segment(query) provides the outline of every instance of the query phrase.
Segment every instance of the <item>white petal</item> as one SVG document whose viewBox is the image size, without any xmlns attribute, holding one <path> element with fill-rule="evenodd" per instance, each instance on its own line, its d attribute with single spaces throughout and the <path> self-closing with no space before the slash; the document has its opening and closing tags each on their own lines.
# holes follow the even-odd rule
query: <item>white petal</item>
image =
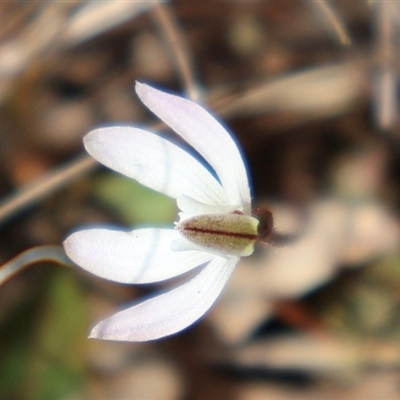
<svg viewBox="0 0 400 400">
<path fill-rule="evenodd" d="M 128 232 L 106 229 L 86 229 L 74 233 L 65 240 L 64 247 L 67 254 L 73 261 L 84 269 L 103 278 L 123 283 L 147 283 L 161 281 L 180 275 L 212 259 L 214 255 L 196 250 L 175 252 L 170 249 L 171 243 L 178 235 L 177 231 L 170 229 L 140 229 Z"/>
<path fill-rule="evenodd" d="M 213 304 L 225 285 L 238 261 L 237 257 L 227 259 L 215 256 L 211 262 L 197 275 L 189 281 L 174 289 L 159 295 L 120 312 L 101 322 L 93 328 L 90 337 L 110 340 L 131 341 L 146 341 L 156 339 L 176 333 L 190 325 L 200 318 Z"/>
<path fill-rule="evenodd" d="M 172 143 L 157 135 L 140 129 L 129 127 L 111 127 L 94 130 L 85 136 L 84 143 L 88 153 L 101 163 L 129 177 L 150 188 L 175 198 L 183 194 L 194 198 L 199 201 L 211 204 L 226 204 L 227 200 L 222 187 L 203 165 L 196 160 L 188 153 Z"/>
<path fill-rule="evenodd" d="M 250 203 L 251 202 L 249 185 L 245 167 L 237 146 L 227 131 L 212 115 L 199 105 L 189 100 L 163 92 L 141 83 L 136 82 L 136 92 L 145 105 L 197 150 L 210 164 L 215 170 L 225 190 L 230 203 L 242 205 L 244 214 L 251 214 Z"/>
<path fill-rule="evenodd" d="M 179 209 L 184 212 L 180 213 L 181 219 L 187 218 L 191 216 L 203 214 L 217 214 L 230 213 L 240 208 L 240 205 L 211 205 L 202 203 L 184 195 L 177 198 L 177 204 Z"/>
</svg>

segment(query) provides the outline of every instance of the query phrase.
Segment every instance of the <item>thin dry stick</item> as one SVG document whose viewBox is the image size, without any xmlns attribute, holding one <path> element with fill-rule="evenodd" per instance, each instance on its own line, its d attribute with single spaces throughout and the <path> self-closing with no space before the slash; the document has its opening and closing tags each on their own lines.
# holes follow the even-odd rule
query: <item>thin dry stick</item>
<svg viewBox="0 0 400 400">
<path fill-rule="evenodd" d="M 384 130 L 389 130 L 393 128 L 397 120 L 397 75 L 395 70 L 396 54 L 394 43 L 395 39 L 395 34 L 394 17 L 398 8 L 398 4 L 387 2 L 380 2 L 375 5 L 375 20 L 377 39 L 376 49 L 378 65 L 378 71 L 376 79 L 375 96 L 374 100 L 375 104 L 375 113 L 377 121 L 377 125 Z"/>
<path fill-rule="evenodd" d="M 57 263 L 61 265 L 68 266 L 74 265 L 67 257 L 62 247 L 54 245 L 47 245 L 45 246 L 40 246 L 32 248 L 21 253 L 3 265 L 0 269 L 0 286 L 3 284 L 26 267 L 38 262 L 44 262 L 49 261 Z"/>
<path fill-rule="evenodd" d="M 200 100 L 200 93 L 199 88 L 196 82 L 192 58 L 190 54 L 183 35 L 168 4 L 160 3 L 153 8 L 152 12 L 159 27 L 164 34 L 172 55 L 171 59 L 172 59 L 183 83 L 187 94 L 192 100 L 196 101 Z"/>
<path fill-rule="evenodd" d="M 351 45 L 351 40 L 349 34 L 345 26 L 340 17 L 336 12 L 331 4 L 330 4 L 325 0 L 314 0 L 316 1 L 309 4 L 317 7 L 322 14 L 329 22 L 334 31 L 339 38 L 342 45 Z"/>
<path fill-rule="evenodd" d="M 16 191 L 3 199 L 0 203 L 0 224 L 12 217 L 18 212 L 38 202 L 49 195 L 66 186 L 71 182 L 81 176 L 86 174 L 96 167 L 97 162 L 88 155 L 84 154 L 74 160 L 45 174 L 37 179 L 21 187 Z"/>
</svg>

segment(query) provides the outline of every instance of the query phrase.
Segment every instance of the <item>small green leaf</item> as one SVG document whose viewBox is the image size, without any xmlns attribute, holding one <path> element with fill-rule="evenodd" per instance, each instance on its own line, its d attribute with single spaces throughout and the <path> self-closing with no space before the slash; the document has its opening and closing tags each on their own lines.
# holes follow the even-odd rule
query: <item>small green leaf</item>
<svg viewBox="0 0 400 400">
<path fill-rule="evenodd" d="M 114 173 L 104 173 L 95 181 L 94 188 L 94 194 L 97 199 L 108 207 L 115 211 L 117 215 L 121 218 L 128 224 L 134 225 L 147 224 L 162 224 L 171 223 L 175 217 L 176 213 L 175 200 L 145 187 L 130 179 Z"/>
</svg>

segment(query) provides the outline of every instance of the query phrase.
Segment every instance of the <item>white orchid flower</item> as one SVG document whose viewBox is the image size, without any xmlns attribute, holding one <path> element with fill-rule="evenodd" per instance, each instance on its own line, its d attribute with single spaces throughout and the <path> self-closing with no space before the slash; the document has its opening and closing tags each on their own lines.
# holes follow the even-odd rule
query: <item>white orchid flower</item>
<svg viewBox="0 0 400 400">
<path fill-rule="evenodd" d="M 95 228 L 76 231 L 63 242 L 67 255 L 78 265 L 97 276 L 117 282 L 138 284 L 159 282 L 193 271 L 189 279 L 172 289 L 117 313 L 102 321 L 92 329 L 90 337 L 110 340 L 133 341 L 147 341 L 170 335 L 187 327 L 206 313 L 220 294 L 241 256 L 250 255 L 259 236 L 258 228 L 259 220 L 251 216 L 251 200 L 248 179 L 242 158 L 236 145 L 228 133 L 214 117 L 196 103 L 155 89 L 145 84 L 136 83 L 136 92 L 144 104 L 167 124 L 202 156 L 212 167 L 217 177 L 185 150 L 155 134 L 135 127 L 112 127 L 96 129 L 84 137 L 84 144 L 89 154 L 106 166 L 129 177 L 150 188 L 176 199 L 181 213 L 175 229 L 143 228 L 128 232 L 117 230 Z"/>
</svg>

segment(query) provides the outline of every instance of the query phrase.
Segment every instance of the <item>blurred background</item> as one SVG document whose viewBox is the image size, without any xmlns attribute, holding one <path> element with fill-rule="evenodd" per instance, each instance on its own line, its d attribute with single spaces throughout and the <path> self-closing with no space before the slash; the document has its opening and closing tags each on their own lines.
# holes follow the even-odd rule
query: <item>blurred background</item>
<svg viewBox="0 0 400 400">
<path fill-rule="evenodd" d="M 35 400 L 123 399 L 148 400 L 232 399 L 236 400 L 347 399 L 400 399 L 400 128 L 398 114 L 400 26 L 400 3 L 381 1 L 131 1 L 15 1 L 0 2 L 0 259 L 1 265 L 32 246 L 59 245 L 72 230 L 91 223 L 116 223 L 126 227 L 172 224 L 177 215 L 174 202 L 96 164 L 83 151 L 82 136 L 100 124 L 147 124 L 164 129 L 139 102 L 132 88 L 136 79 L 201 101 L 230 128 L 247 161 L 255 205 L 272 210 L 277 231 L 293 237 L 287 244 L 258 249 L 252 256 L 242 260 L 224 292 L 206 318 L 173 337 L 147 343 L 116 343 L 86 339 L 91 326 L 128 302 L 156 290 L 157 286 L 127 286 L 104 281 L 77 268 L 66 268 L 50 261 L 37 262 L 0 286 L 0 399 Z M 25 262 L 43 259 L 55 248 L 43 248 L 39 256 L 29 253 Z"/>
</svg>

